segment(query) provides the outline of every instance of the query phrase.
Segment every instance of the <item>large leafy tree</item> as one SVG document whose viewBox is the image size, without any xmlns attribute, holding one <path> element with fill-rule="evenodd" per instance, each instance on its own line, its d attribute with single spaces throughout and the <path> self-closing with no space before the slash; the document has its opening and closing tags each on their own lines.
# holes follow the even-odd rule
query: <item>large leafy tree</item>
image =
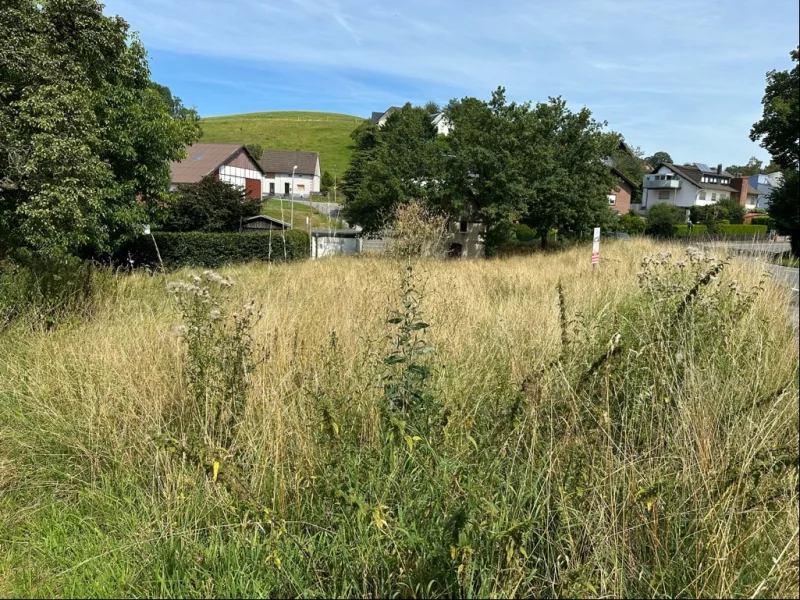
<svg viewBox="0 0 800 600">
<path fill-rule="evenodd" d="M 601 130 L 604 124 L 593 119 L 589 110 L 584 108 L 577 112 L 570 111 L 562 98 L 551 98 L 548 103 L 540 103 L 527 115 L 521 147 L 521 172 L 524 177 L 526 208 L 525 222 L 538 231 L 544 247 L 547 242 L 547 233 L 556 228 L 560 233 L 575 236 L 588 235 L 595 226 L 608 227 L 615 218 L 608 205 L 608 194 L 613 188 L 613 178 L 605 160 L 619 143 L 618 135 L 605 133 Z"/>
<path fill-rule="evenodd" d="M 761 139 L 761 145 L 770 152 L 774 161 L 783 169 L 784 183 L 782 187 L 771 194 L 769 212 L 781 234 L 790 236 L 793 253 L 800 256 L 800 174 L 800 100 L 800 46 L 789 53 L 795 64 L 792 69 L 785 71 L 770 71 L 767 75 L 767 83 L 763 100 L 763 114 L 761 119 L 753 125 L 750 136 L 753 141 Z"/>
<path fill-rule="evenodd" d="M 470 97 L 450 102 L 445 112 L 453 127 L 444 150 L 442 202 L 447 212 L 456 215 L 471 214 L 486 222 L 488 243 L 501 243 L 513 223 L 519 220 L 524 210 L 522 180 L 518 165 L 520 140 L 515 133 L 517 122 L 529 109 L 529 104 L 520 105 L 506 101 L 504 88 L 497 88 L 489 102 Z"/>
<path fill-rule="evenodd" d="M 357 148 L 345 177 L 347 182 L 343 188 L 347 197 L 344 209 L 345 217 L 349 222 L 357 223 L 369 231 L 375 231 L 382 227 L 397 205 L 417 198 L 435 205 L 440 173 L 441 147 L 427 111 L 406 104 L 401 110 L 394 112 L 380 129 L 368 124 L 361 125 L 353 134 Z"/>
<path fill-rule="evenodd" d="M 122 242 L 149 219 L 149 209 L 163 198 L 169 183 L 169 161 L 183 157 L 183 147 L 200 137 L 197 114 L 184 108 L 166 89 L 152 84 L 144 48 L 123 19 L 102 15 L 102 5 L 95 0 L 5 0 L 0 16 L 0 226 L 0 252 L 26 249 L 38 256 L 54 258 L 106 250 Z"/>
<path fill-rule="evenodd" d="M 202 179 L 199 183 L 179 185 L 169 206 L 163 228 L 168 231 L 230 232 L 240 230 L 243 219 L 260 214 L 261 200 L 250 198 L 243 189 L 236 187 L 209 176 Z"/>
<path fill-rule="evenodd" d="M 671 157 L 666 151 L 659 151 L 650 156 L 645 158 L 645 160 L 652 169 L 656 168 L 660 163 L 674 163 Z"/>
</svg>

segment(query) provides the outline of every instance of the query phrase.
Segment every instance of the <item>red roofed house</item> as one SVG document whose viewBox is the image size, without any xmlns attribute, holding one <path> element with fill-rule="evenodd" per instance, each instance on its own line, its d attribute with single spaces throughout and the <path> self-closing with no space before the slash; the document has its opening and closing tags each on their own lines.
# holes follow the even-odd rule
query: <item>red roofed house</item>
<svg viewBox="0 0 800 600">
<path fill-rule="evenodd" d="M 176 184 L 193 183 L 198 183 L 203 177 L 210 176 L 246 190 L 249 197 L 255 199 L 262 199 L 262 181 L 264 173 L 258 162 L 242 144 L 204 143 L 197 143 L 186 148 L 187 157 L 181 161 L 172 161 L 171 166 L 171 191 Z"/>
</svg>

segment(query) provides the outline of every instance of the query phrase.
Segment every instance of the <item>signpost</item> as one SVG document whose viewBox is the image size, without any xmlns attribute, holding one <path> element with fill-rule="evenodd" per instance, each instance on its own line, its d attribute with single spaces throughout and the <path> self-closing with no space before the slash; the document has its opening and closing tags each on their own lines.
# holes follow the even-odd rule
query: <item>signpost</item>
<svg viewBox="0 0 800 600">
<path fill-rule="evenodd" d="M 599 263 L 599 257 L 600 235 L 600 227 L 594 228 L 593 238 L 592 257 L 591 261 L 593 267 Z"/>
</svg>

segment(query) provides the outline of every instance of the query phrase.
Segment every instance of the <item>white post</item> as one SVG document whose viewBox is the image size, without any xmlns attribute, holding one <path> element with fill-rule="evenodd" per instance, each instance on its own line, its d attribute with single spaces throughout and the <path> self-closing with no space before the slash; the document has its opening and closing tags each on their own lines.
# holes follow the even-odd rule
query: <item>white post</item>
<svg viewBox="0 0 800 600">
<path fill-rule="evenodd" d="M 600 231 L 599 227 L 594 228 L 593 236 L 592 259 L 591 261 L 593 269 L 599 262 Z"/>
<path fill-rule="evenodd" d="M 291 200 L 290 198 L 291 206 L 291 228 L 294 228 L 293 220 L 294 198 L 294 180 L 295 172 L 298 166 L 293 166 L 291 182 Z"/>
</svg>

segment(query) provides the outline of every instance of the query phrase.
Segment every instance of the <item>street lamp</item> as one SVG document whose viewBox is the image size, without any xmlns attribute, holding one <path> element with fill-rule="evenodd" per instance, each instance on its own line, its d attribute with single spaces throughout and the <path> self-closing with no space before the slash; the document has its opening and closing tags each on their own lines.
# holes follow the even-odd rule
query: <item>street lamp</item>
<svg viewBox="0 0 800 600">
<path fill-rule="evenodd" d="M 294 182 L 295 172 L 298 167 L 295 164 L 292 171 L 291 188 L 291 228 L 293 229 L 293 220 L 294 198 Z"/>
</svg>

